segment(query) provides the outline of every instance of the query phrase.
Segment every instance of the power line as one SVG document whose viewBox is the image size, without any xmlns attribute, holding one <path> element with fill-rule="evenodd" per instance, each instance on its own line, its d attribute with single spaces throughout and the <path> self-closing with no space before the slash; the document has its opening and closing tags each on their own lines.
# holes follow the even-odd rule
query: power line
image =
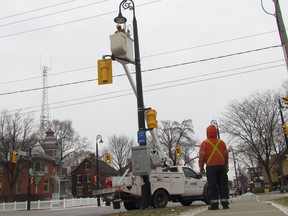
<svg viewBox="0 0 288 216">
<path fill-rule="evenodd" d="M 24 31 L 20 32 L 13 33 L 0 36 L 0 39 L 18 35 L 24 34 L 41 30 L 57 27 L 73 23 L 85 21 L 91 19 L 98 17 L 104 16 L 110 14 L 118 13 L 118 11 L 110 11 L 112 12 L 108 12 L 100 14 L 93 16 L 88 17 L 75 20 L 65 22 L 52 25 L 48 26 L 41 27 Z M 153 1 L 141 4 L 136 7 L 140 7 L 145 5 L 152 4 L 163 0 L 156 0 L 154 1 Z"/>
<path fill-rule="evenodd" d="M 220 56 L 203 59 L 199 60 L 186 62 L 182 63 L 165 66 L 161 67 L 148 69 L 146 70 L 142 70 L 142 72 L 146 72 L 164 69 L 168 69 L 169 68 L 183 66 L 187 65 L 192 64 L 203 62 L 230 57 L 238 55 L 249 54 L 247 53 L 257 52 L 273 48 L 281 47 L 281 45 L 274 45 L 276 46 L 272 46 L 261 48 L 250 50 L 234 53 Z M 67 83 L 60 84 L 51 86 L 47 86 L 47 88 L 51 88 L 67 86 L 71 85 L 80 84 L 88 82 L 90 82 L 98 80 L 97 78 L 93 79 L 78 81 Z M 7 95 L 9 95 L 19 93 L 29 92 L 31 91 L 42 90 L 43 88 L 44 87 L 40 87 L 36 88 L 21 90 L 11 92 L 1 93 L 0 96 Z M 125 76 L 125 74 L 120 74 L 122 75 L 117 75 L 118 77 L 123 76 Z"/>
<path fill-rule="evenodd" d="M 69 1 L 68 1 L 52 5 L 51 5 L 44 7 L 31 10 L 22 12 L 20 13 L 15 14 L 3 17 L 0 17 L 0 21 L 1 20 L 17 16 L 22 15 L 29 13 L 34 12 L 45 9 L 54 7 L 65 4 L 70 3 L 78 0 L 71 0 Z"/>
<path fill-rule="evenodd" d="M 102 3 L 107 1 L 109 0 L 103 0 L 101 1 L 100 1 L 84 5 L 83 5 L 76 7 L 55 12 L 49 14 L 45 14 L 40 16 L 30 18 L 21 20 L 8 23 L 0 25 L 0 27 L 3 27 L 11 25 L 20 23 L 28 21 L 37 19 L 50 16 L 66 12 L 82 8 L 91 6 L 97 4 Z"/>
<path fill-rule="evenodd" d="M 250 73 L 256 72 L 269 69 L 285 66 L 285 64 L 279 64 L 277 65 L 269 66 L 256 69 L 249 70 L 235 73 L 231 74 L 222 75 L 214 77 L 204 79 L 177 84 L 170 85 L 151 89 L 144 90 L 144 92 L 148 92 L 165 89 L 175 87 L 202 82 L 218 79 L 223 78 Z M 197 76 L 183 78 L 181 79 L 163 82 L 149 85 L 147 85 L 143 88 L 147 88 L 167 84 L 176 83 L 182 81 L 186 81 L 190 79 L 194 79 L 206 76 L 210 76 L 212 75 L 219 74 L 245 69 L 252 67 L 259 66 L 267 64 L 274 63 L 282 61 L 283 62 L 285 60 L 281 59 L 283 60 L 277 60 L 269 62 L 247 66 L 235 68 L 228 70 L 214 72 L 201 75 Z M 70 100 L 60 101 L 52 103 L 49 104 L 49 106 L 57 104 L 65 103 L 90 98 L 111 95 L 127 91 L 131 91 L 131 89 L 123 89 L 125 90 L 120 90 L 101 94 L 90 96 L 72 99 Z M 99 99 L 86 101 L 63 105 L 58 106 L 50 108 L 51 109 L 55 109 L 70 106 L 88 103 L 92 102 L 105 100 L 115 98 L 126 96 L 134 94 L 135 93 L 126 93 L 120 95 L 112 96 Z M 35 108 L 40 107 L 38 106 L 33 106 L 24 108 L 17 109 L 17 110 L 21 110 Z M 16 111 L 16 110 L 12 110 L 14 111 L 9 111 L 11 112 Z M 38 112 L 38 110 L 36 111 L 31 111 L 34 112 Z"/>
</svg>

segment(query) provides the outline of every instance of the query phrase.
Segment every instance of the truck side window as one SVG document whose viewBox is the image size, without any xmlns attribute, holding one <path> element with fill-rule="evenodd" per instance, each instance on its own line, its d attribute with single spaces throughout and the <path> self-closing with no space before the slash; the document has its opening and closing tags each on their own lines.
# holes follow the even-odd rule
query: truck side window
<svg viewBox="0 0 288 216">
<path fill-rule="evenodd" d="M 192 170 L 188 168 L 183 167 L 183 171 L 186 178 L 193 178 L 197 179 L 198 177 L 197 173 Z"/>
</svg>

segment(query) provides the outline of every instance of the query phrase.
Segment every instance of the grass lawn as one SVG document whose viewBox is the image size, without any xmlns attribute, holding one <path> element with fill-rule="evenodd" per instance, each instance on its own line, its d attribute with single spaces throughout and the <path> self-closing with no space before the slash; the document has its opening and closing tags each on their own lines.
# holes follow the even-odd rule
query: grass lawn
<svg viewBox="0 0 288 216">
<path fill-rule="evenodd" d="M 281 198 L 273 201 L 275 203 L 283 206 L 288 207 L 288 197 L 283 197 L 285 198 Z"/>
</svg>

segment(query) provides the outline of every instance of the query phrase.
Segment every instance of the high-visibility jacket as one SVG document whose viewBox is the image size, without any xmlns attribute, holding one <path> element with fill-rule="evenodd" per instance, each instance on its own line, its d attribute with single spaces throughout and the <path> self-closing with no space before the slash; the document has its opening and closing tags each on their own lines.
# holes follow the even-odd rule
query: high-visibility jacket
<svg viewBox="0 0 288 216">
<path fill-rule="evenodd" d="M 200 146 L 199 157 L 199 167 L 202 168 L 204 167 L 204 163 L 207 166 L 220 165 L 224 165 L 228 166 L 228 155 L 227 148 L 225 142 L 220 139 L 217 138 L 217 130 L 216 126 L 212 125 L 208 126 L 206 131 L 207 139 L 202 142 Z"/>
</svg>

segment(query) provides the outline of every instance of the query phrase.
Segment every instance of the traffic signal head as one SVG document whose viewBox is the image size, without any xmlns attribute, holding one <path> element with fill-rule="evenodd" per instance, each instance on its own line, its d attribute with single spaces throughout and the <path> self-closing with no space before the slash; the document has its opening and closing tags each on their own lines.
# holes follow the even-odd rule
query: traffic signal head
<svg viewBox="0 0 288 216">
<path fill-rule="evenodd" d="M 12 163 L 17 163 L 17 155 L 18 155 L 17 151 L 14 150 L 12 153 Z"/>
<path fill-rule="evenodd" d="M 152 109 L 150 109 L 146 111 L 146 117 L 147 125 L 149 129 L 156 128 L 157 128 L 158 122 L 156 118 L 157 114 L 156 110 Z"/>
<path fill-rule="evenodd" d="M 105 153 L 105 157 L 104 155 L 105 159 L 105 162 L 108 164 L 112 163 L 111 162 L 111 154 L 109 153 Z"/>
<path fill-rule="evenodd" d="M 100 59 L 102 60 L 98 60 L 98 83 L 99 85 L 106 84 L 111 84 L 112 82 L 112 60 L 110 59 Z"/>
<path fill-rule="evenodd" d="M 288 105 L 288 94 L 287 94 L 283 97 L 281 98 L 283 99 L 285 104 Z M 287 108 L 287 107 L 286 106 L 286 108 Z"/>
<path fill-rule="evenodd" d="M 287 137 L 288 135 L 288 127 L 286 123 L 284 123 L 282 127 L 284 131 L 284 133 Z"/>
<path fill-rule="evenodd" d="M 182 153 L 182 147 L 178 145 L 175 147 L 175 153 L 176 157 L 180 157 Z"/>
</svg>

